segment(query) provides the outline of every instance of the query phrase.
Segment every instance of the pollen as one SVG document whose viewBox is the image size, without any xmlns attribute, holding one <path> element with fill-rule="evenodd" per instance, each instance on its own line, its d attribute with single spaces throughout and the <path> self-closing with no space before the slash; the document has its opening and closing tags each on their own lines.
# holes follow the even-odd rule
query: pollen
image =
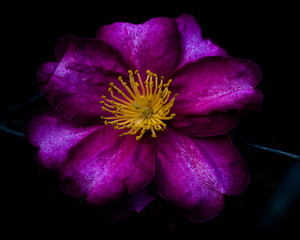
<svg viewBox="0 0 300 240">
<path fill-rule="evenodd" d="M 171 92 L 168 88 L 172 81 L 170 78 L 167 83 L 164 83 L 164 78 L 162 75 L 159 81 L 157 74 L 153 73 L 148 70 L 146 72 L 146 80 L 143 82 L 137 69 L 134 73 L 130 70 L 128 71 L 130 84 L 123 80 L 120 75 L 118 79 L 123 88 L 123 90 L 111 82 L 108 89 L 110 93 L 111 99 L 103 95 L 102 98 L 104 100 L 99 103 L 103 105 L 101 110 L 110 112 L 113 116 L 109 117 L 105 117 L 101 116 L 106 126 L 110 125 L 119 130 L 126 129 L 127 131 L 120 134 L 120 136 L 129 135 L 127 134 L 133 135 L 140 134 L 136 136 L 136 140 L 140 140 L 147 131 L 151 132 L 151 137 L 155 138 L 157 137 L 156 132 L 163 131 L 167 126 L 163 121 L 172 119 L 176 116 L 175 113 L 170 114 L 170 110 L 173 105 L 178 94 L 175 94 L 172 99 L 170 98 Z"/>
</svg>

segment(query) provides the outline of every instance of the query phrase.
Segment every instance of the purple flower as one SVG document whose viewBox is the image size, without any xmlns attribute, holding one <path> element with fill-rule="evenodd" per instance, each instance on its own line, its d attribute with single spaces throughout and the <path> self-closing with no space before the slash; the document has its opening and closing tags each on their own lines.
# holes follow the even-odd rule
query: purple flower
<svg viewBox="0 0 300 240">
<path fill-rule="evenodd" d="M 249 181 L 248 169 L 232 143 L 228 133 L 237 123 L 239 118 L 246 113 L 259 110 L 262 96 L 259 90 L 254 89 L 260 81 L 260 71 L 256 64 L 249 60 L 230 57 L 224 50 L 209 40 L 202 38 L 200 27 L 194 18 L 188 15 L 182 15 L 175 19 L 161 17 L 152 19 L 142 24 L 118 23 L 104 26 L 99 29 L 95 39 L 81 39 L 70 36 L 61 39 L 55 49 L 56 62 L 46 62 L 38 71 L 37 77 L 40 90 L 50 102 L 51 107 L 43 106 L 33 111 L 27 119 L 25 129 L 25 135 L 34 146 L 38 147 L 37 162 L 43 168 L 59 171 L 61 187 L 64 192 L 74 197 L 83 198 L 90 205 L 103 207 L 105 215 L 115 219 L 121 219 L 133 212 L 139 212 L 155 199 L 157 193 L 168 202 L 178 207 L 191 221 L 200 222 L 213 218 L 221 211 L 224 201 L 223 193 L 233 197 L 244 191 Z"/>
</svg>

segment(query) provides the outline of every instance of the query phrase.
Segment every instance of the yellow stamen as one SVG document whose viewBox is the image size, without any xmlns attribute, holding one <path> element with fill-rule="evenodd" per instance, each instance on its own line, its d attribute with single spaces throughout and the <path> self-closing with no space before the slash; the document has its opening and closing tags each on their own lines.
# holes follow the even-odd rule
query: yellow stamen
<svg viewBox="0 0 300 240">
<path fill-rule="evenodd" d="M 123 91 L 112 83 L 109 84 L 108 90 L 114 100 L 107 99 L 106 96 L 102 96 L 103 101 L 100 102 L 103 111 L 107 111 L 115 115 L 111 117 L 105 117 L 101 116 L 101 119 L 105 119 L 104 124 L 114 126 L 114 129 L 130 129 L 126 132 L 119 135 L 121 136 L 128 135 L 134 135 L 140 132 L 140 133 L 136 138 L 136 140 L 140 140 L 143 135 L 148 131 L 151 131 L 151 137 L 155 138 L 157 137 L 156 132 L 165 130 L 167 125 L 161 120 L 168 120 L 173 119 L 176 115 L 173 113 L 169 115 L 171 106 L 172 107 L 176 98 L 179 95 L 175 94 L 172 99 L 168 102 L 171 92 L 168 88 L 172 80 L 170 79 L 167 83 L 163 84 L 164 78 L 162 75 L 160 83 L 158 86 L 158 75 L 147 70 L 146 72 L 147 76 L 145 81 L 143 83 L 138 70 L 133 73 L 133 71 L 129 70 L 129 84 L 120 77 L 118 79 L 126 91 Z M 113 93 L 114 90 L 122 96 L 116 97 Z M 135 79 L 134 75 L 137 75 L 138 83 Z"/>
</svg>

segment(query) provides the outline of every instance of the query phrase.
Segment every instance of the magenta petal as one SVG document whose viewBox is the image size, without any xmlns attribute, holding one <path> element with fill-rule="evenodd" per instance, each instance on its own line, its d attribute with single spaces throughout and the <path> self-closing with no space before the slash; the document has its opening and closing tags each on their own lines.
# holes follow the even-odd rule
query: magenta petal
<svg viewBox="0 0 300 240">
<path fill-rule="evenodd" d="M 56 62 L 46 62 L 38 69 L 37 74 L 37 81 L 41 88 L 46 84 L 47 84 L 49 80 L 52 76 L 56 69 L 58 65 L 58 63 Z"/>
<path fill-rule="evenodd" d="M 231 142 L 230 137 L 226 135 L 210 138 L 196 139 L 180 134 L 171 128 L 169 128 L 157 138 L 156 147 L 156 168 L 154 180 L 155 186 L 158 192 L 168 201 L 181 208 L 186 215 L 192 220 L 198 222 L 204 221 L 212 218 L 220 212 L 223 206 L 223 193 L 230 195 L 237 195 L 244 191 L 248 184 L 249 180 L 249 175 L 246 167 L 240 155 Z"/>
<path fill-rule="evenodd" d="M 39 107 L 32 112 L 27 118 L 25 122 L 25 126 L 24 131 L 25 137 L 29 140 L 31 144 L 39 148 L 37 155 L 37 161 L 40 167 L 48 169 L 53 171 L 57 171 L 67 158 L 68 154 L 68 150 L 78 143 L 81 140 L 85 137 L 90 134 L 98 128 L 98 126 L 86 126 L 86 127 L 77 125 L 69 121 L 62 119 L 58 113 L 54 109 L 43 107 Z"/>
<path fill-rule="evenodd" d="M 122 197 L 126 194 L 131 194 L 135 193 L 140 189 L 148 185 L 152 179 L 154 172 L 154 155 L 152 139 L 148 138 L 141 139 L 141 141 L 136 141 L 134 137 L 127 135 L 123 137 L 119 137 L 120 132 L 106 126 L 102 126 L 101 128 L 90 135 L 70 150 L 70 154 L 68 159 L 64 165 L 60 170 L 61 180 L 61 186 L 64 192 L 75 197 L 82 197 L 86 195 L 85 200 L 92 205 L 102 205 Z"/>
<path fill-rule="evenodd" d="M 133 194 L 129 195 L 127 195 L 123 198 L 109 206 L 105 206 L 101 211 L 102 215 L 111 220 L 116 221 L 122 221 L 127 219 L 133 215 L 139 213 L 150 204 L 157 198 L 157 195 L 147 188 L 142 188 L 144 189 L 141 189 L 137 192 Z"/>
<path fill-rule="evenodd" d="M 220 47 L 213 43 L 208 39 L 203 39 L 200 26 L 199 25 L 195 18 L 187 14 L 183 14 L 175 19 L 179 30 L 182 36 L 181 38 L 182 46 L 182 59 L 179 68 L 184 66 L 189 63 L 195 62 L 201 58 L 209 56 L 227 56 L 227 53 Z"/>
<path fill-rule="evenodd" d="M 259 90 L 254 89 L 260 81 L 260 71 L 256 64 L 249 60 L 239 59 L 228 57 L 206 57 L 192 64 L 190 64 L 177 72 L 170 87 L 170 91 L 178 93 L 178 97 L 176 100 L 172 110 L 177 115 L 172 121 L 172 126 L 191 136 L 195 136 L 202 137 L 218 135 L 226 133 L 236 125 L 239 118 L 245 113 L 259 110 L 262 96 Z"/>
<path fill-rule="evenodd" d="M 42 93 L 46 96 L 53 107 L 63 116 L 81 123 L 97 123 L 101 121 L 100 116 L 108 113 L 102 112 L 100 103 L 102 94 L 107 94 L 107 90 L 110 82 L 118 83 L 117 79 L 119 75 L 127 75 L 127 66 L 117 51 L 104 41 L 84 39 L 77 39 L 73 37 L 68 37 L 63 40 L 66 49 L 60 52 L 61 59 L 51 76 L 41 73 L 45 72 L 45 65 L 43 65 L 38 75 L 38 80 Z"/>
<path fill-rule="evenodd" d="M 225 134 L 228 132 L 238 124 L 238 120 L 239 116 L 233 112 L 222 112 L 218 113 L 213 113 L 206 115 L 202 116 L 196 115 L 177 115 L 176 118 L 169 124 L 174 128 L 175 128 L 180 132 L 191 137 L 207 137 L 220 135 Z"/>
<path fill-rule="evenodd" d="M 55 47 L 54 52 L 56 60 L 59 61 L 62 59 L 68 48 L 71 40 L 74 39 L 76 39 L 71 35 L 67 35 L 59 39 Z"/>
<path fill-rule="evenodd" d="M 106 41 L 121 52 L 133 70 L 137 69 L 141 72 L 144 72 L 149 69 L 159 75 L 170 76 L 175 70 L 179 61 L 181 52 L 180 43 L 180 35 L 175 22 L 173 19 L 160 17 L 152 19 L 142 24 L 135 24 L 120 22 L 104 26 L 99 29 L 97 33 L 97 38 Z"/>
</svg>

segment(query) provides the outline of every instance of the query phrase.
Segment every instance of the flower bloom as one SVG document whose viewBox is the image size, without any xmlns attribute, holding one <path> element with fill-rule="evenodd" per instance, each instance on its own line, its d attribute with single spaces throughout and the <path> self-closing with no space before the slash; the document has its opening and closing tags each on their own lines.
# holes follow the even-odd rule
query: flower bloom
<svg viewBox="0 0 300 240">
<path fill-rule="evenodd" d="M 191 221 L 200 222 L 213 218 L 221 211 L 224 201 L 224 194 L 231 196 L 238 195 L 245 190 L 249 181 L 248 169 L 232 143 L 228 133 L 237 123 L 239 118 L 246 113 L 259 110 L 262 97 L 261 92 L 255 88 L 260 80 L 260 71 L 256 64 L 249 60 L 230 57 L 223 49 L 201 35 L 201 30 L 195 19 L 188 15 L 182 15 L 174 19 L 161 17 L 152 19 L 142 24 L 118 23 L 104 26 L 99 29 L 94 39 L 81 39 L 69 36 L 60 39 L 55 49 L 56 62 L 48 62 L 42 65 L 37 74 L 38 83 L 41 91 L 49 101 L 51 106 L 42 106 L 32 112 L 26 120 L 25 135 L 34 146 L 38 147 L 37 160 L 40 167 L 59 172 L 61 188 L 65 193 L 78 198 L 84 198 L 89 205 L 103 207 L 105 215 L 115 219 L 121 219 L 133 212 L 139 212 L 158 196 L 179 208 Z"/>
</svg>

